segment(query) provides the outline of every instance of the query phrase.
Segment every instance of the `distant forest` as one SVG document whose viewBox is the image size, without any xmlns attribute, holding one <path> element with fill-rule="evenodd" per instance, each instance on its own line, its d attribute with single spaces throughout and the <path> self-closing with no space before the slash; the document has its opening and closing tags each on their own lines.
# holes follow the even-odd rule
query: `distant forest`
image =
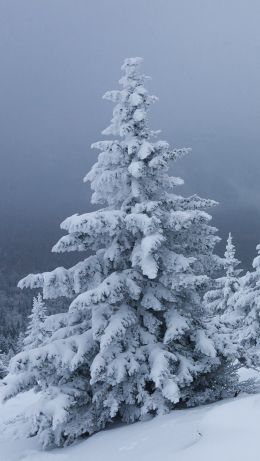
<svg viewBox="0 0 260 461">
<path fill-rule="evenodd" d="M 37 293 L 30 290 L 22 290 L 17 288 L 17 284 L 20 279 L 29 273 L 35 273 L 50 270 L 57 266 L 66 266 L 77 261 L 79 255 L 59 255 L 51 253 L 51 248 L 61 234 L 58 225 L 52 234 L 43 236 L 38 234 L 37 238 L 19 239 L 19 235 L 16 239 L 10 238 L 8 241 L 7 236 L 1 240 L 7 244 L 0 246 L 0 319 L 0 350 L 2 354 L 14 355 L 19 347 L 19 336 L 23 334 L 27 326 L 28 320 L 28 316 L 31 312 L 33 296 Z M 62 298 L 47 303 L 48 314 L 66 311 L 69 304 L 67 299 Z"/>
</svg>

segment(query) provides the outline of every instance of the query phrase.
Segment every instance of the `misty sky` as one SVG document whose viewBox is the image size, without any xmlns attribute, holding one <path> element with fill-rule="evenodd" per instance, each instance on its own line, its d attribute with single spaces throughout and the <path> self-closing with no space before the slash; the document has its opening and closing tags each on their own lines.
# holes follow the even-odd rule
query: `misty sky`
<svg viewBox="0 0 260 461">
<path fill-rule="evenodd" d="M 239 256 L 247 261 L 254 255 L 256 243 L 260 242 L 260 187 L 259 183 L 260 157 L 260 0 L 8 0 L 0 0 L 0 214 L 0 246 L 4 247 L 11 238 L 15 249 L 16 242 L 34 240 L 34 248 L 41 245 L 44 237 L 50 247 L 60 233 L 58 225 L 67 215 L 89 210 L 89 187 L 81 182 L 83 177 L 95 160 L 97 152 L 90 149 L 91 143 L 102 138 L 99 132 L 108 125 L 113 106 L 100 98 L 107 89 L 117 89 L 122 61 L 125 57 L 144 56 L 143 72 L 153 77 L 148 88 L 161 99 L 151 110 L 151 127 L 162 130 L 162 137 L 177 147 L 193 147 L 192 155 L 173 166 L 176 173 L 184 178 L 186 184 L 179 193 L 195 193 L 218 200 L 221 204 L 214 213 L 214 222 L 223 238 L 231 229 L 237 242 Z"/>
</svg>

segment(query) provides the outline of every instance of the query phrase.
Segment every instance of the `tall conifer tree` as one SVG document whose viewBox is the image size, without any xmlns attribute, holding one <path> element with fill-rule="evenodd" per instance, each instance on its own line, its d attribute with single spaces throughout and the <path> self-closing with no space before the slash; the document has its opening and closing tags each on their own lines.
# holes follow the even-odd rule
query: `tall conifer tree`
<svg viewBox="0 0 260 461">
<path fill-rule="evenodd" d="M 111 124 L 103 133 L 116 139 L 97 142 L 92 147 L 101 151 L 98 160 L 86 177 L 93 191 L 92 203 L 104 206 L 97 211 L 69 217 L 60 226 L 66 233 L 53 248 L 55 252 L 78 251 L 82 253 L 91 250 L 92 254 L 70 269 L 58 268 L 54 271 L 28 276 L 19 283 L 19 287 L 42 288 L 44 298 L 68 297 L 72 299 L 68 313 L 51 316 L 53 334 L 43 346 L 20 353 L 11 363 L 10 373 L 6 380 L 6 398 L 34 386 L 41 389 L 43 402 L 36 415 L 32 432 L 38 433 L 44 446 L 67 444 L 82 434 L 96 432 L 117 416 L 128 422 L 138 420 L 146 415 L 167 412 L 178 404 L 194 404 L 208 398 L 201 397 L 208 376 L 216 373 L 221 364 L 212 341 L 208 337 L 202 298 L 218 262 L 213 250 L 217 240 L 216 229 L 208 225 L 212 217 L 204 211 L 216 203 L 193 195 L 185 199 L 174 191 L 184 181 L 169 174 L 169 162 L 179 160 L 189 149 L 172 149 L 166 141 L 155 140 L 157 133 L 149 129 L 148 122 L 148 109 L 158 98 L 149 94 L 144 86 L 146 78 L 139 70 L 140 58 L 126 59 L 122 67 L 121 90 L 107 92 L 103 97 L 115 103 Z"/>
</svg>

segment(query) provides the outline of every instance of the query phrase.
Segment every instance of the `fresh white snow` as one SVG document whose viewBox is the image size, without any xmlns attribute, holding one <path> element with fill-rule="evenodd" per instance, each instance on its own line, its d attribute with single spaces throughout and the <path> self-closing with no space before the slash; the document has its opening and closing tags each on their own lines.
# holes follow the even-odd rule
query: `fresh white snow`
<svg viewBox="0 0 260 461">
<path fill-rule="evenodd" d="M 35 439 L 15 438 L 6 425 L 6 422 L 29 406 L 37 398 L 31 391 L 16 397 L 0 407 L 0 461 L 192 461 L 259 461 L 260 442 L 259 433 L 260 407 L 260 395 L 244 396 L 214 404 L 193 409 L 175 411 L 165 416 L 158 416 L 151 420 L 123 426 L 117 426 L 98 433 L 89 438 L 70 447 L 43 452 L 38 447 Z"/>
</svg>

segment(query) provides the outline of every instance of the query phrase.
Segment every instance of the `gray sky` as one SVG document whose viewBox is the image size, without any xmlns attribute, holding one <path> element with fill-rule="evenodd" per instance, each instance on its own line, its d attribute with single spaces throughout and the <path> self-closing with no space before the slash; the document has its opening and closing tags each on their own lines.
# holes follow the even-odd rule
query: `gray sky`
<svg viewBox="0 0 260 461">
<path fill-rule="evenodd" d="M 260 240 L 260 189 L 259 185 L 260 107 L 260 4 L 258 0 L 5 0 L 0 0 L 0 179 L 1 247 L 12 238 L 14 242 L 34 240 L 36 249 L 44 239 L 52 244 L 60 233 L 58 225 L 63 218 L 73 213 L 89 210 L 89 188 L 81 182 L 83 177 L 95 160 L 97 153 L 89 148 L 91 143 L 101 138 L 100 131 L 108 125 L 113 106 L 100 98 L 106 90 L 117 88 L 122 61 L 125 57 L 144 56 L 143 72 L 153 77 L 148 88 L 161 99 L 153 108 L 150 124 L 156 129 L 162 129 L 162 137 L 178 147 L 193 147 L 193 154 L 173 167 L 184 178 L 186 185 L 180 193 L 195 193 L 218 200 L 220 205 L 214 216 L 214 222 L 223 237 L 231 229 L 239 246 L 239 255 L 247 260 L 253 256 L 256 243 Z"/>
</svg>

